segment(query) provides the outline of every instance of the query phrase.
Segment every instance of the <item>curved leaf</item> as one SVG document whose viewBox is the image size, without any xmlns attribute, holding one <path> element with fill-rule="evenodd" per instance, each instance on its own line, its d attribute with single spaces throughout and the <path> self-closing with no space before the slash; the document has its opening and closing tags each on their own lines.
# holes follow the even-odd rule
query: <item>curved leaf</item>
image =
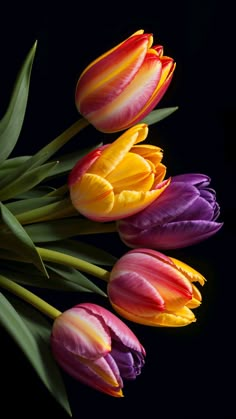
<svg viewBox="0 0 236 419">
<path fill-rule="evenodd" d="M 32 66 L 36 50 L 37 40 L 31 49 L 28 54 L 18 74 L 8 108 L 4 116 L 0 122 L 0 163 L 6 159 L 10 154 L 14 148 L 19 136 L 22 127 L 26 109 L 27 104 L 30 80 Z"/>
<path fill-rule="evenodd" d="M 34 265 L 42 272 L 47 276 L 47 273 L 43 262 L 35 247 L 33 242 L 26 232 L 25 230 L 12 213 L 0 202 L 0 220 L 5 227 L 3 231 L 2 229 L 0 240 L 0 247 L 7 249 L 13 250 L 13 252 L 25 258 Z"/>
<path fill-rule="evenodd" d="M 34 242 L 47 242 L 60 240 L 82 235 L 102 233 L 104 232 L 104 228 L 102 223 L 97 223 L 84 218 L 83 219 L 76 217 L 64 219 L 54 220 L 46 222 L 37 223 L 25 226 L 25 230 Z M 106 224 L 106 233 L 108 233 L 110 227 L 110 232 L 114 232 L 114 223 Z"/>
<path fill-rule="evenodd" d="M 38 184 L 47 177 L 48 173 L 52 171 L 53 169 L 58 163 L 56 160 L 55 162 L 47 163 L 39 167 L 34 168 L 31 170 L 27 171 L 20 176 L 15 178 L 12 182 L 8 183 L 4 188 L 0 189 L 0 200 L 7 200 L 18 195 L 23 192 L 27 191 Z"/>
<path fill-rule="evenodd" d="M 4 295 L 0 293 L 0 308 L 1 314 L 0 319 L 0 323 L 11 336 L 23 352 L 46 387 L 56 400 L 71 417 L 72 415 L 64 383 L 58 366 L 52 355 L 50 348 L 50 335 L 52 326 L 41 314 L 31 307 L 11 296 L 9 298 L 10 302 Z"/>
</svg>

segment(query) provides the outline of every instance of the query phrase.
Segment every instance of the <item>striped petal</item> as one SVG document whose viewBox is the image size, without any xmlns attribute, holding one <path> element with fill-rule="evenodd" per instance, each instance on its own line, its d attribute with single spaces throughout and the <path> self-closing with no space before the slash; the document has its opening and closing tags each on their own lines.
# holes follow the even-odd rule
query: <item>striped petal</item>
<svg viewBox="0 0 236 419">
<path fill-rule="evenodd" d="M 103 307 L 90 303 L 80 304 L 80 306 L 84 307 L 88 310 L 94 315 L 99 317 L 100 321 L 109 328 L 111 334 L 126 347 L 145 354 L 145 350 L 133 332 L 128 327 L 125 323 L 112 313 Z"/>
<path fill-rule="evenodd" d="M 177 268 L 182 272 L 183 272 L 185 276 L 189 279 L 189 281 L 193 282 L 197 281 L 198 282 L 203 286 L 206 280 L 201 274 L 190 266 L 183 262 L 176 259 L 172 257 L 169 258 L 174 262 L 174 263 Z"/>
<path fill-rule="evenodd" d="M 128 39 L 104 54 L 90 64 L 81 75 L 76 87 L 76 103 L 79 111 L 89 119 L 89 114 L 100 108 L 105 106 L 115 99 L 130 83 L 142 65 L 146 55 L 150 41 L 150 34 L 139 34 L 128 38 Z"/>
<path fill-rule="evenodd" d="M 59 346 L 63 348 L 63 350 L 74 354 L 80 357 L 90 359 L 90 360 L 95 359 L 107 353 L 111 350 L 111 339 L 107 328 L 96 318 L 88 313 L 87 311 L 80 307 L 77 306 L 72 309 L 67 310 L 54 321 L 52 332 L 52 338 L 53 346 Z"/>
<path fill-rule="evenodd" d="M 106 105 L 101 107 L 91 115 L 92 119 L 92 122 L 96 127 L 104 132 L 113 132 L 127 128 L 134 124 L 134 120 L 140 120 L 143 114 L 143 110 L 152 97 L 161 78 L 162 64 L 157 54 L 151 53 L 147 53 L 142 65 L 136 75 L 123 91 L 119 91 L 119 95 Z M 110 118 L 106 118 L 108 114 Z M 136 118 L 138 114 L 140 118 Z"/>
</svg>

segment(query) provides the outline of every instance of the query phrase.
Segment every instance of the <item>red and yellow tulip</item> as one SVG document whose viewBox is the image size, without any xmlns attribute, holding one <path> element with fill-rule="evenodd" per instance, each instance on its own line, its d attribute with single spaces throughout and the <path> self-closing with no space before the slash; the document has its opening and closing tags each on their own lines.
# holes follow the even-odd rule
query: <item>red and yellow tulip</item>
<svg viewBox="0 0 236 419">
<path fill-rule="evenodd" d="M 176 259 L 167 256 L 155 250 L 140 248 L 128 252 L 119 259 L 115 264 L 111 272 L 108 287 L 108 294 L 110 302 L 118 314 L 131 321 L 142 324 L 152 326 L 178 327 L 188 325 L 196 320 L 192 310 L 200 305 L 201 301 L 201 295 L 198 288 L 192 283 L 196 281 L 203 285 L 205 281 L 204 277 L 198 272 L 186 264 Z"/>
<path fill-rule="evenodd" d="M 146 139 L 148 132 L 148 128 L 146 124 L 138 124 L 125 132 L 118 139 L 112 143 L 98 148 L 87 155 L 78 162 L 72 170 L 69 177 L 69 182 L 70 195 L 73 206 L 82 214 L 88 218 L 97 221 L 110 221 L 120 219 L 136 213 L 143 209 L 154 201 L 163 192 L 170 182 L 169 179 L 163 181 L 166 173 L 166 168 L 161 162 L 163 155 L 162 150 L 158 147 L 149 144 L 143 145 L 138 144 Z"/>
<path fill-rule="evenodd" d="M 83 71 L 77 83 L 75 95 L 75 101 L 78 111 L 97 129 L 103 132 L 114 132 L 126 129 L 141 121 L 159 102 L 166 91 L 171 81 L 176 64 L 173 59 L 163 55 L 163 47 L 159 45 L 153 45 L 153 38 L 152 34 L 146 34 L 143 30 L 139 30 L 130 36 L 130 37 L 96 59 Z"/>
<path fill-rule="evenodd" d="M 60 366 L 71 376 L 85 384 L 95 389 L 112 396 L 117 397 L 122 397 L 123 380 L 133 380 L 139 375 L 144 364 L 145 350 L 133 332 L 116 316 L 104 308 L 95 304 L 87 303 L 82 303 L 64 312 L 54 320 L 51 336 L 51 346 L 53 355 Z"/>
</svg>

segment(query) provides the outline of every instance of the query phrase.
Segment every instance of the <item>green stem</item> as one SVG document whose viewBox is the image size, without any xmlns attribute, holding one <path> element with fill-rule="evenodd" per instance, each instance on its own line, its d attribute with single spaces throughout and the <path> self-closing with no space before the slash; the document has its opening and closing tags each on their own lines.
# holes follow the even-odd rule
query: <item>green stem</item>
<svg viewBox="0 0 236 419">
<path fill-rule="evenodd" d="M 43 260 L 64 265 L 78 269 L 81 271 L 94 276 L 107 282 L 109 282 L 110 272 L 88 262 L 78 258 L 59 252 L 49 249 L 44 248 L 36 247 L 37 250 Z"/>
<path fill-rule="evenodd" d="M 33 306 L 47 316 L 54 320 L 62 313 L 54 307 L 49 304 L 39 297 L 25 288 L 9 279 L 1 275 L 0 276 L 0 286 Z"/>
<path fill-rule="evenodd" d="M 66 184 L 56 189 L 51 192 L 50 192 L 45 196 L 48 197 L 61 196 L 65 195 L 68 191 L 68 184 Z"/>
</svg>

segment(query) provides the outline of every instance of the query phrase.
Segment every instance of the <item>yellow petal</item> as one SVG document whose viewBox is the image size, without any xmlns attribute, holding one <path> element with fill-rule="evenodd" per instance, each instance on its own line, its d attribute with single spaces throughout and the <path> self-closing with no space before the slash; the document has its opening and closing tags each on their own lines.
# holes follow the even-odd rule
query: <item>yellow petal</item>
<svg viewBox="0 0 236 419">
<path fill-rule="evenodd" d="M 150 317 L 142 316 L 137 316 L 130 312 L 126 311 L 112 303 L 111 303 L 115 311 L 121 316 L 126 319 L 135 323 L 156 327 L 180 327 L 188 325 L 196 321 L 196 319 L 193 313 L 189 308 L 185 307 L 173 313 L 167 312 L 162 313 L 158 312 L 154 315 Z"/>
<path fill-rule="evenodd" d="M 163 182 L 163 186 L 159 189 L 154 190 L 146 192 L 140 191 L 122 191 L 119 195 L 115 195 L 115 199 L 113 208 L 110 214 L 111 218 L 118 219 L 134 214 L 140 211 L 145 208 L 149 205 L 165 190 L 168 185 L 168 180 L 167 182 Z"/>
<path fill-rule="evenodd" d="M 96 161 L 89 169 L 89 173 L 95 173 L 103 177 L 107 177 L 111 173 L 122 160 L 130 150 L 135 143 L 141 142 L 145 140 L 148 134 L 148 126 L 145 124 L 138 124 L 129 129 L 116 140 L 103 150 L 100 157 Z"/>
<path fill-rule="evenodd" d="M 134 153 L 138 154 L 145 158 L 146 159 L 150 160 L 156 166 L 160 163 L 163 157 L 163 153 L 162 149 L 153 145 L 145 144 L 143 145 L 137 145 L 133 147 L 132 146 L 131 152 Z"/>
<path fill-rule="evenodd" d="M 200 303 L 201 305 L 202 298 L 201 294 L 197 287 L 196 286 L 192 284 L 193 296 L 192 300 L 189 301 L 186 305 L 187 307 L 191 309 L 199 307 Z"/>
<path fill-rule="evenodd" d="M 154 176 L 149 177 L 152 173 L 152 168 L 150 164 L 142 157 L 136 154 L 129 152 L 110 174 L 106 178 L 112 185 L 115 193 L 119 193 L 125 190 L 140 190 L 147 191 L 151 189 L 153 182 Z"/>
<path fill-rule="evenodd" d="M 197 271 L 185 263 L 176 259 L 171 257 L 170 259 L 171 259 L 179 270 L 186 275 L 187 278 L 192 282 L 198 281 L 202 286 L 203 286 L 206 280 L 203 275 L 202 275 Z"/>
<path fill-rule="evenodd" d="M 76 209 L 80 212 L 86 216 L 89 216 L 101 214 L 105 214 L 110 212 L 113 206 L 114 202 L 114 196 L 113 189 L 110 183 L 104 179 L 94 174 L 85 173 L 81 178 L 80 181 L 73 184 L 70 189 L 70 196 L 73 204 Z"/>
</svg>

